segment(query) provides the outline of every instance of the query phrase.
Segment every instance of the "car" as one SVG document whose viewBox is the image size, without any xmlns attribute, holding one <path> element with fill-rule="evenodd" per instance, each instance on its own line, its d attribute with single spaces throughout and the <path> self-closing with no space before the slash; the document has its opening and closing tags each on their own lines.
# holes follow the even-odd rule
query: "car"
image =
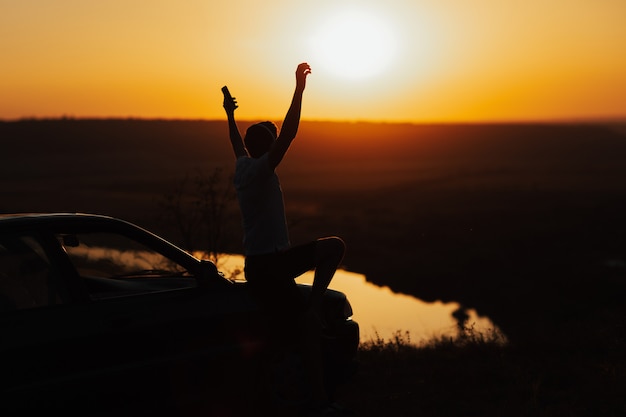
<svg viewBox="0 0 626 417">
<path fill-rule="evenodd" d="M 44 410 L 79 410 L 81 415 L 129 408 L 178 411 L 194 407 L 216 410 L 230 400 L 240 404 L 270 397 L 287 402 L 303 400 L 290 394 L 302 379 L 301 370 L 288 364 L 297 362 L 297 353 L 290 348 L 298 329 L 288 329 L 283 333 L 272 331 L 272 321 L 257 302 L 246 281 L 229 279 L 210 261 L 200 259 L 165 239 L 135 224 L 111 216 L 83 213 L 22 213 L 0 215 L 0 364 L 2 374 L 0 405 L 7 415 Z M 349 380 L 356 370 L 360 331 L 345 293 L 328 289 L 324 299 L 326 328 L 321 339 L 328 392 L 332 395 L 339 385 Z M 310 285 L 297 284 L 305 296 L 311 289 Z M 294 312 L 286 308 L 285 317 L 292 317 Z"/>
</svg>

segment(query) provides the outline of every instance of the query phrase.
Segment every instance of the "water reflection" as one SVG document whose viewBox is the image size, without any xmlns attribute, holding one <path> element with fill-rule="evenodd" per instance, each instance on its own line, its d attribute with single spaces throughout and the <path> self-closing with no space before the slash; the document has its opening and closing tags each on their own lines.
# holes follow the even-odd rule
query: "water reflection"
<svg viewBox="0 0 626 417">
<path fill-rule="evenodd" d="M 471 326 L 475 331 L 489 333 L 494 330 L 498 330 L 489 318 L 478 315 L 474 309 L 462 309 L 458 303 L 426 302 L 411 296 L 392 292 L 388 287 L 381 287 L 366 281 L 365 275 L 339 269 L 329 287 L 346 293 L 354 310 L 354 318 L 360 325 L 362 341 L 381 339 L 390 340 L 399 332 L 404 336 L 408 333 L 411 342 L 418 343 L 442 336 L 455 336 L 459 334 L 460 325 Z M 223 255 L 218 263 L 218 268 L 228 276 L 242 280 L 243 258 L 239 255 Z M 300 283 L 312 283 L 313 273 L 309 272 L 296 279 Z"/>
</svg>

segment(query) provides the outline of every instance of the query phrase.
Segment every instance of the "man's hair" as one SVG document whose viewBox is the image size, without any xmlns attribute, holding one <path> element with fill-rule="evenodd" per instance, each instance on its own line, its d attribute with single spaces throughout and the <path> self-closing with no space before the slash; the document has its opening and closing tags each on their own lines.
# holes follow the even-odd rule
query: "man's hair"
<svg viewBox="0 0 626 417">
<path fill-rule="evenodd" d="M 250 156 L 254 158 L 260 158 L 264 153 L 268 152 L 272 144 L 275 140 L 277 136 L 277 127 L 273 122 L 265 121 L 250 126 L 247 130 L 244 140 L 245 146 Z"/>
</svg>

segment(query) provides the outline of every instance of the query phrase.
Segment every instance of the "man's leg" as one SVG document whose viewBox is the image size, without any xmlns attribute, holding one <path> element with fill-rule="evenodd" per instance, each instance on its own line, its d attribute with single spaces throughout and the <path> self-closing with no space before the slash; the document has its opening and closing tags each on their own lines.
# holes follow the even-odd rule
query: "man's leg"
<svg viewBox="0 0 626 417">
<path fill-rule="evenodd" d="M 324 385 L 323 362 L 320 342 L 322 329 L 324 325 L 323 316 L 323 296 L 344 256 L 345 246 L 344 241 L 337 237 L 330 237 L 317 240 L 315 255 L 315 273 L 311 296 L 309 309 L 306 315 L 306 330 L 304 336 L 303 350 L 305 361 L 311 378 L 314 407 L 328 407 L 329 398 Z"/>
<path fill-rule="evenodd" d="M 329 400 L 324 386 L 323 363 L 320 343 L 323 312 L 323 296 L 344 256 L 345 248 L 344 241 L 337 237 L 330 237 L 317 240 L 313 243 L 295 247 L 287 251 L 286 256 L 289 260 L 285 259 L 286 268 L 291 276 L 296 277 L 311 269 L 315 270 L 314 280 L 308 310 L 305 316 L 305 325 L 302 331 L 302 351 L 304 363 L 310 378 L 312 392 L 313 406 L 322 406 L 327 404 Z"/>
<path fill-rule="evenodd" d="M 324 294 L 344 256 L 345 252 L 345 244 L 343 240 L 338 237 L 328 237 L 316 240 L 315 265 L 315 272 L 310 301 L 310 310 L 320 317 L 322 317 L 323 299 Z"/>
</svg>

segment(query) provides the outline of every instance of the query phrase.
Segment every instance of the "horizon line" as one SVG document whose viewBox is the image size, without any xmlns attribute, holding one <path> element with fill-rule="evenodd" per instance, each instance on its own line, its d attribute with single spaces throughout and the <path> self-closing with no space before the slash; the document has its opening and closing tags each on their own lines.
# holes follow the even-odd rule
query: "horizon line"
<svg viewBox="0 0 626 417">
<path fill-rule="evenodd" d="M 603 117 L 579 117 L 544 119 L 513 119 L 505 120 L 501 119 L 467 120 L 383 120 L 361 119 L 327 119 L 301 118 L 300 122 L 327 123 L 350 124 L 381 124 L 404 125 L 451 125 L 518 124 L 595 124 L 618 123 L 626 123 L 626 114 L 625 116 Z M 33 121 L 150 121 L 187 121 L 194 122 L 227 122 L 227 119 L 216 118 L 152 117 L 130 116 L 77 116 L 64 115 L 60 116 L 27 116 L 16 118 L 0 118 L 0 123 L 24 122 Z M 281 119 L 261 118 L 254 119 L 240 119 L 237 123 L 255 123 L 261 120 L 269 120 L 280 123 Z"/>
</svg>

